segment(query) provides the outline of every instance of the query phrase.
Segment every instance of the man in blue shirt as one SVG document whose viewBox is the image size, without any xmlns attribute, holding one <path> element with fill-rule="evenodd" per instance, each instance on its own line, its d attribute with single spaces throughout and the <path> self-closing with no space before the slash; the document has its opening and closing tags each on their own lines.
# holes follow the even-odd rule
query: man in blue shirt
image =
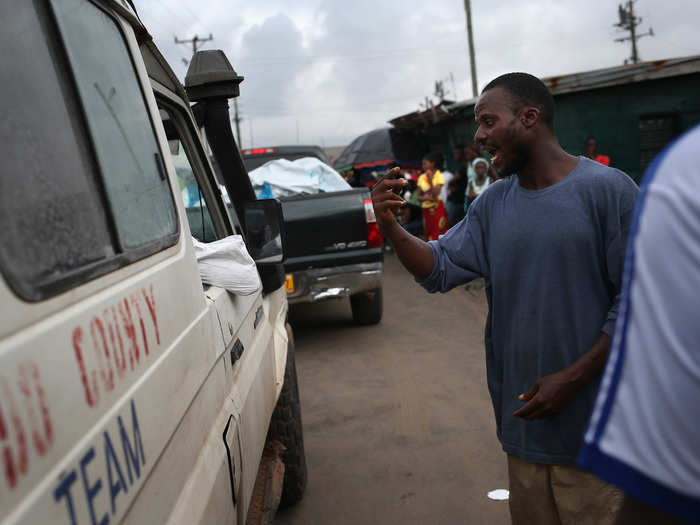
<svg viewBox="0 0 700 525">
<path fill-rule="evenodd" d="M 376 217 L 405 267 L 431 292 L 445 292 L 478 276 L 484 277 L 489 308 L 485 337 L 487 380 L 495 412 L 498 436 L 508 457 L 511 516 L 514 524 L 613 524 L 622 498 L 617 490 L 574 466 L 598 386 L 598 379 L 606 361 L 617 307 L 625 245 L 637 192 L 635 183 L 623 173 L 582 157 L 570 156 L 560 147 L 553 130 L 554 102 L 546 86 L 536 77 L 521 72 L 500 76 L 485 87 L 474 110 L 478 126 L 475 140 L 493 156 L 493 163 L 504 178 L 487 188 L 472 204 L 466 217 L 437 241 L 426 243 L 405 232 L 393 218 L 403 201 L 396 193 L 404 185 L 392 172 L 372 190 Z"/>
</svg>

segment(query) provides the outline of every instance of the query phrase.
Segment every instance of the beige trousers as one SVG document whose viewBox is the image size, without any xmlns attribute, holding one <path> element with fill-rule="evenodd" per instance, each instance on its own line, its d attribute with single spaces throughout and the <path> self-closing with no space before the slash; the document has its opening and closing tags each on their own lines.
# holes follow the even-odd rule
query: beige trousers
<svg viewBox="0 0 700 525">
<path fill-rule="evenodd" d="M 508 469 L 510 489 L 509 506 L 513 525 L 614 525 L 623 500 L 623 493 L 618 489 L 604 482 L 595 476 L 576 467 L 550 465 L 528 462 L 512 455 L 508 455 Z"/>
</svg>

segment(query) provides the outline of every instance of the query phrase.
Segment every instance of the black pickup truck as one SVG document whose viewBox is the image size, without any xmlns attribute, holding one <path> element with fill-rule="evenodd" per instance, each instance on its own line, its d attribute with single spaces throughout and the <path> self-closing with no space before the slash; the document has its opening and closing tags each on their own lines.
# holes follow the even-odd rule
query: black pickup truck
<svg viewBox="0 0 700 525">
<path fill-rule="evenodd" d="M 369 192 L 365 187 L 325 193 L 306 194 L 278 197 L 282 204 L 287 240 L 285 270 L 285 283 L 289 303 L 314 302 L 328 299 L 349 297 L 354 321 L 359 324 L 376 324 L 381 320 L 383 307 L 382 289 L 383 241 L 376 222 Z M 319 146 L 277 146 L 242 150 L 243 160 L 249 172 L 271 160 L 281 159 L 294 160 L 305 157 L 314 157 L 330 165 L 324 151 Z"/>
</svg>

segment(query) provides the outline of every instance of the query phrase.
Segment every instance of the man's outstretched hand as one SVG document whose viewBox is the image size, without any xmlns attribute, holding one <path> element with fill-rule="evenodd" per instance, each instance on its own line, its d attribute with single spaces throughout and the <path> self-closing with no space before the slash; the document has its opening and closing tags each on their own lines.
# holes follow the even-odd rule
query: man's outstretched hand
<svg viewBox="0 0 700 525">
<path fill-rule="evenodd" d="M 579 382 L 573 379 L 566 369 L 562 371 L 539 378 L 529 391 L 518 396 L 518 400 L 528 403 L 512 414 L 512 416 L 530 420 L 539 419 L 549 419 L 566 409 L 581 386 Z"/>
<path fill-rule="evenodd" d="M 400 168 L 393 168 L 378 182 L 372 188 L 371 195 L 375 213 L 378 222 L 382 227 L 387 225 L 394 221 L 395 216 L 400 207 L 404 205 L 406 201 L 398 194 L 409 182 L 402 178 L 398 179 L 396 178 L 400 172 Z"/>
<path fill-rule="evenodd" d="M 434 261 L 432 249 L 427 243 L 411 235 L 394 219 L 398 209 L 407 202 L 398 194 L 409 183 L 404 178 L 397 179 L 399 168 L 393 168 L 380 180 L 376 183 L 371 192 L 372 200 L 376 218 L 385 237 L 391 244 L 398 257 L 407 270 L 419 280 L 424 280 L 432 273 Z"/>
</svg>

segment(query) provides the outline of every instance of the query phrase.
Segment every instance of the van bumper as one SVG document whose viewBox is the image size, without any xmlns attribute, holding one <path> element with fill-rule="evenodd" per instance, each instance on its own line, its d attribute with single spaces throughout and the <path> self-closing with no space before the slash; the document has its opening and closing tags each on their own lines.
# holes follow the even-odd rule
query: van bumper
<svg viewBox="0 0 700 525">
<path fill-rule="evenodd" d="M 383 262 L 365 263 L 326 268 L 312 269 L 293 272 L 287 274 L 287 296 L 289 304 L 308 302 L 316 302 L 328 299 L 347 297 L 365 291 L 381 287 L 382 283 Z"/>
</svg>

